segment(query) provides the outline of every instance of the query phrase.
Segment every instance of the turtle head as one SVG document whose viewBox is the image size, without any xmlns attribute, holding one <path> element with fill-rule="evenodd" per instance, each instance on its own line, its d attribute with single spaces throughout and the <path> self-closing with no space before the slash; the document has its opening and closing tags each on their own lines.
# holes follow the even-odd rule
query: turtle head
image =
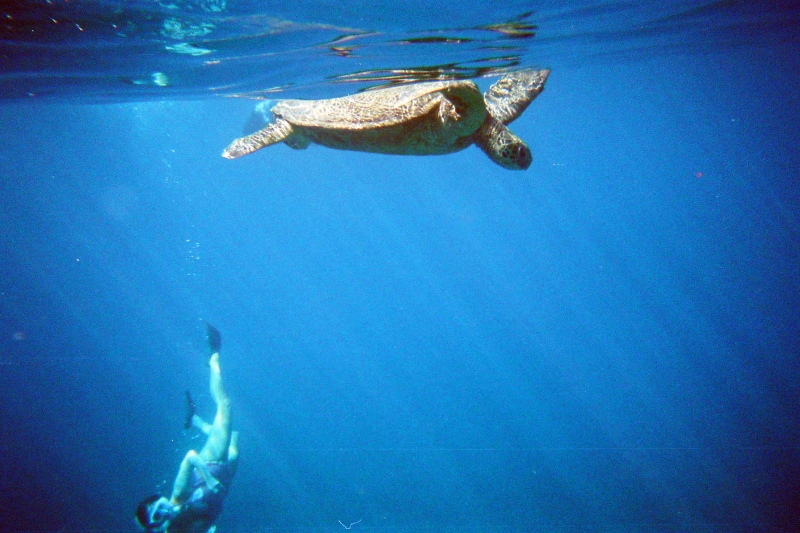
<svg viewBox="0 0 800 533">
<path fill-rule="evenodd" d="M 480 129 L 477 136 L 476 143 L 494 162 L 505 168 L 512 170 L 526 170 L 532 163 L 532 154 L 526 143 L 499 121 L 490 117 Z"/>
<path fill-rule="evenodd" d="M 525 170 L 529 168 L 532 162 L 532 154 L 528 146 L 518 137 L 509 131 L 510 135 L 495 147 L 493 153 L 489 155 L 492 160 L 505 168 L 512 170 Z"/>
</svg>

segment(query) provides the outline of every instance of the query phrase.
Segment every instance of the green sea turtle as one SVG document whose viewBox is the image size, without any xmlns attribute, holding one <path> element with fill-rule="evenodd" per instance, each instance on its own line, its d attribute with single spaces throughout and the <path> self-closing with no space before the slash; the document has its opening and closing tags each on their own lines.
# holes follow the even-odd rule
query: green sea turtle
<svg viewBox="0 0 800 533">
<path fill-rule="evenodd" d="M 280 100 L 271 109 L 274 118 L 260 131 L 234 141 L 223 152 L 223 157 L 233 159 L 282 141 L 294 149 L 304 149 L 312 142 L 332 148 L 389 154 L 428 155 L 453 153 L 476 143 L 495 163 L 509 169 L 524 170 L 530 166 L 533 157 L 527 145 L 506 127 L 518 118 L 543 89 L 550 71 L 523 70 L 504 75 L 483 95 L 474 82 L 467 80 L 423 82 L 373 90 L 338 98 L 318 100 Z"/>
</svg>

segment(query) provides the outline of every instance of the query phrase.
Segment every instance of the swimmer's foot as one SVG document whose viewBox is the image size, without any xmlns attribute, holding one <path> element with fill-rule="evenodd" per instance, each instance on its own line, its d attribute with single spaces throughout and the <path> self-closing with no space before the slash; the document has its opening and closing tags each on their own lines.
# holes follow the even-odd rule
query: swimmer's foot
<svg viewBox="0 0 800 533">
<path fill-rule="evenodd" d="M 211 354 L 219 353 L 221 348 L 221 336 L 218 330 L 212 325 L 207 323 L 207 335 Z"/>
<path fill-rule="evenodd" d="M 186 430 L 190 429 L 193 424 L 193 418 L 195 414 L 196 409 L 196 405 L 194 402 L 189 390 L 187 389 L 185 393 L 185 403 L 186 411 L 185 422 L 184 426 Z"/>
</svg>

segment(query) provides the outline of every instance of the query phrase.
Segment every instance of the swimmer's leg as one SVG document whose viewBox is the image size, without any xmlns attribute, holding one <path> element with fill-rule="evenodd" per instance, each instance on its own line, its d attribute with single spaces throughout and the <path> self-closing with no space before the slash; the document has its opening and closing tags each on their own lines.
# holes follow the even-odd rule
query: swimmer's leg
<svg viewBox="0 0 800 533">
<path fill-rule="evenodd" d="M 195 427 L 207 435 L 211 433 L 213 426 L 202 419 L 198 415 L 194 414 L 191 419 L 191 426 Z"/>
<path fill-rule="evenodd" d="M 209 361 L 210 373 L 210 392 L 217 406 L 217 412 L 208 434 L 208 438 L 205 445 L 199 454 L 202 460 L 206 462 L 213 461 L 226 461 L 231 439 L 231 411 L 229 398 L 224 390 L 219 360 L 220 338 L 216 329 L 209 325 L 209 338 L 210 346 L 213 352 Z"/>
</svg>

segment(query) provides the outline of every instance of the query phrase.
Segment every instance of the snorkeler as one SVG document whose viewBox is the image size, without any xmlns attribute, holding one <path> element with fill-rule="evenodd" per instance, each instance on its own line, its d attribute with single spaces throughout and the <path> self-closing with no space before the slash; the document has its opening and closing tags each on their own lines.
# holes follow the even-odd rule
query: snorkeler
<svg viewBox="0 0 800 533">
<path fill-rule="evenodd" d="M 221 340 L 219 332 L 210 323 L 207 327 L 211 356 L 209 361 L 210 371 L 210 391 L 218 409 L 212 425 L 207 423 L 194 413 L 194 403 L 188 391 L 186 396 L 187 414 L 187 423 L 203 431 L 208 437 L 204 446 L 199 453 L 191 449 L 182 461 L 169 499 L 159 494 L 152 495 L 140 503 L 136 511 L 136 521 L 148 533 L 164 532 L 169 533 L 206 533 L 214 528 L 213 524 L 220 514 L 229 485 L 235 474 L 238 456 L 238 432 L 231 432 L 230 400 L 224 391 L 219 363 Z"/>
</svg>

